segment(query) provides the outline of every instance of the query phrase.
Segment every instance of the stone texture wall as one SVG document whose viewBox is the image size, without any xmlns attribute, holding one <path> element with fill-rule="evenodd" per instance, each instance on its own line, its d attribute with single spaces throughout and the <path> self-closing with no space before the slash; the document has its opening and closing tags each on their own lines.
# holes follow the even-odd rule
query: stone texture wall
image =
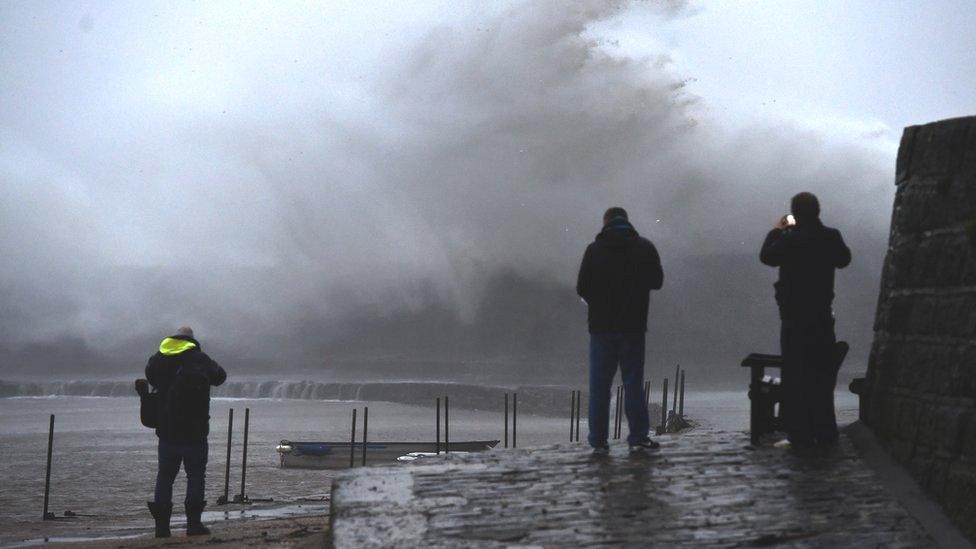
<svg viewBox="0 0 976 549">
<path fill-rule="evenodd" d="M 867 405 L 863 416 L 894 457 L 906 465 L 918 481 L 943 507 L 970 539 L 976 539 L 976 117 L 965 117 L 905 128 L 896 164 L 896 195 L 875 326 L 875 338 L 869 363 Z"/>
</svg>

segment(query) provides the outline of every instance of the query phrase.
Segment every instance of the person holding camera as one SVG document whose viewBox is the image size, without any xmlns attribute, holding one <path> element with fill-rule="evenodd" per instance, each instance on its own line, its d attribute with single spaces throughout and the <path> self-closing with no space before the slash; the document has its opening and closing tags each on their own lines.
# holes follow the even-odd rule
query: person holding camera
<svg viewBox="0 0 976 549">
<path fill-rule="evenodd" d="M 774 288 L 781 319 L 782 391 L 781 414 L 784 420 L 790 447 L 805 448 L 818 444 L 834 444 L 838 438 L 833 398 L 837 375 L 837 362 L 834 355 L 836 340 L 832 307 L 835 269 L 847 267 L 851 260 L 851 253 L 838 230 L 824 225 L 820 219 L 820 206 L 816 195 L 802 191 L 791 199 L 791 215 L 782 216 L 766 237 L 760 253 L 761 263 L 779 268 L 779 276 Z"/>
</svg>

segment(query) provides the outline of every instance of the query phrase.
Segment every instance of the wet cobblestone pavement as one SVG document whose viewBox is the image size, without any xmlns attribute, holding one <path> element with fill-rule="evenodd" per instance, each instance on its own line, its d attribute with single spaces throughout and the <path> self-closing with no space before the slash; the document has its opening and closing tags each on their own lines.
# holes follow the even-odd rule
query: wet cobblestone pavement
<svg viewBox="0 0 976 549">
<path fill-rule="evenodd" d="M 336 480 L 333 498 L 333 531 L 335 547 L 384 546 L 466 547 L 607 545 L 687 547 L 926 547 L 934 545 L 923 529 L 884 488 L 872 470 L 865 466 L 845 434 L 836 448 L 802 455 L 765 446 L 753 450 L 745 434 L 700 427 L 681 434 L 658 437 L 663 449 L 651 456 L 630 457 L 625 446 L 614 446 L 609 457 L 595 458 L 581 445 L 563 445 L 527 450 L 504 450 L 482 454 L 439 458 L 425 465 L 361 469 L 345 473 Z"/>
</svg>

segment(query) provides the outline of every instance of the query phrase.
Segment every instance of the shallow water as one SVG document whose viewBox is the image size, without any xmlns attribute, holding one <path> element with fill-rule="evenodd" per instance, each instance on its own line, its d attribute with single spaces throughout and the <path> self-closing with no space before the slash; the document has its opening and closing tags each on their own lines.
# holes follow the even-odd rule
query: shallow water
<svg viewBox="0 0 976 549">
<path fill-rule="evenodd" d="M 156 465 L 156 436 L 138 422 L 138 398 L 122 397 L 58 397 L 0 398 L 0 480 L 0 543 L 24 542 L 27 524 L 34 530 L 42 514 L 48 415 L 56 414 L 50 510 L 60 516 L 66 509 L 83 516 L 74 520 L 77 532 L 59 523 L 59 531 L 90 537 L 148 531 L 150 524 L 144 501 L 151 499 Z M 433 440 L 435 421 L 434 408 L 378 402 L 322 401 L 258 399 L 213 399 L 205 521 L 326 512 L 333 471 L 280 469 L 274 447 L 281 439 L 304 440 L 348 440 L 352 408 L 369 407 L 369 439 L 374 440 Z M 687 417 L 712 424 L 724 430 L 745 431 L 748 427 L 748 401 L 745 391 L 688 392 L 685 405 Z M 224 491 L 228 409 L 235 408 L 229 496 L 240 493 L 241 462 L 244 407 L 251 409 L 246 490 L 250 498 L 273 498 L 274 502 L 251 505 L 242 513 L 242 505 L 217 506 L 213 503 Z M 502 411 L 455 410 L 451 410 L 451 440 L 502 438 L 503 426 Z M 519 414 L 518 432 L 520 448 L 567 441 L 569 417 L 563 418 Z M 856 396 L 837 391 L 838 421 L 846 424 L 856 418 Z M 184 497 L 185 477 L 181 474 L 174 488 L 174 501 L 178 505 Z M 177 510 L 174 523 L 183 515 Z"/>
<path fill-rule="evenodd" d="M 151 499 L 156 467 L 156 436 L 139 423 L 137 397 L 33 397 L 0 399 L 0 480 L 0 525 L 0 541 L 18 539 L 16 523 L 35 522 L 42 514 L 48 420 L 49 413 L 56 416 L 49 510 L 61 516 L 66 509 L 80 515 L 111 516 L 113 528 L 146 527 L 146 501 Z M 244 407 L 250 408 L 247 480 L 248 498 L 273 498 L 275 503 L 250 506 L 250 515 L 297 503 L 307 505 L 319 501 L 320 508 L 329 491 L 334 471 L 279 469 L 275 447 L 282 438 L 297 440 L 349 440 L 352 408 L 360 409 L 360 438 L 362 406 L 369 406 L 369 439 L 434 440 L 435 409 L 381 402 L 317 401 L 257 399 L 213 399 L 211 413 L 210 456 L 207 481 L 208 518 L 215 521 L 225 513 L 213 503 L 224 493 L 228 408 L 235 408 L 229 496 L 240 493 Z M 451 439 L 502 438 L 503 422 L 502 413 L 451 409 Z M 519 446 L 563 441 L 568 435 L 568 420 L 520 414 L 518 425 Z M 181 474 L 174 488 L 174 503 L 183 501 L 186 478 Z M 95 522 L 83 516 L 78 521 Z"/>
</svg>

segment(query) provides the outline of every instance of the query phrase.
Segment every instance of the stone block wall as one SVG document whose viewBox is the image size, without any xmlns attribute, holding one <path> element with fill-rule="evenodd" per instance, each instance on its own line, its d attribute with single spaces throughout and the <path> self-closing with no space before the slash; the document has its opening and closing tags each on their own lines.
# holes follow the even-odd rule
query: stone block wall
<svg viewBox="0 0 976 549">
<path fill-rule="evenodd" d="M 875 324 L 875 337 L 868 368 L 866 409 L 862 416 L 898 461 L 904 463 L 923 487 L 946 509 L 948 515 L 972 539 L 976 539 L 976 117 L 965 117 L 905 128 L 895 165 L 897 190 Z"/>
</svg>

